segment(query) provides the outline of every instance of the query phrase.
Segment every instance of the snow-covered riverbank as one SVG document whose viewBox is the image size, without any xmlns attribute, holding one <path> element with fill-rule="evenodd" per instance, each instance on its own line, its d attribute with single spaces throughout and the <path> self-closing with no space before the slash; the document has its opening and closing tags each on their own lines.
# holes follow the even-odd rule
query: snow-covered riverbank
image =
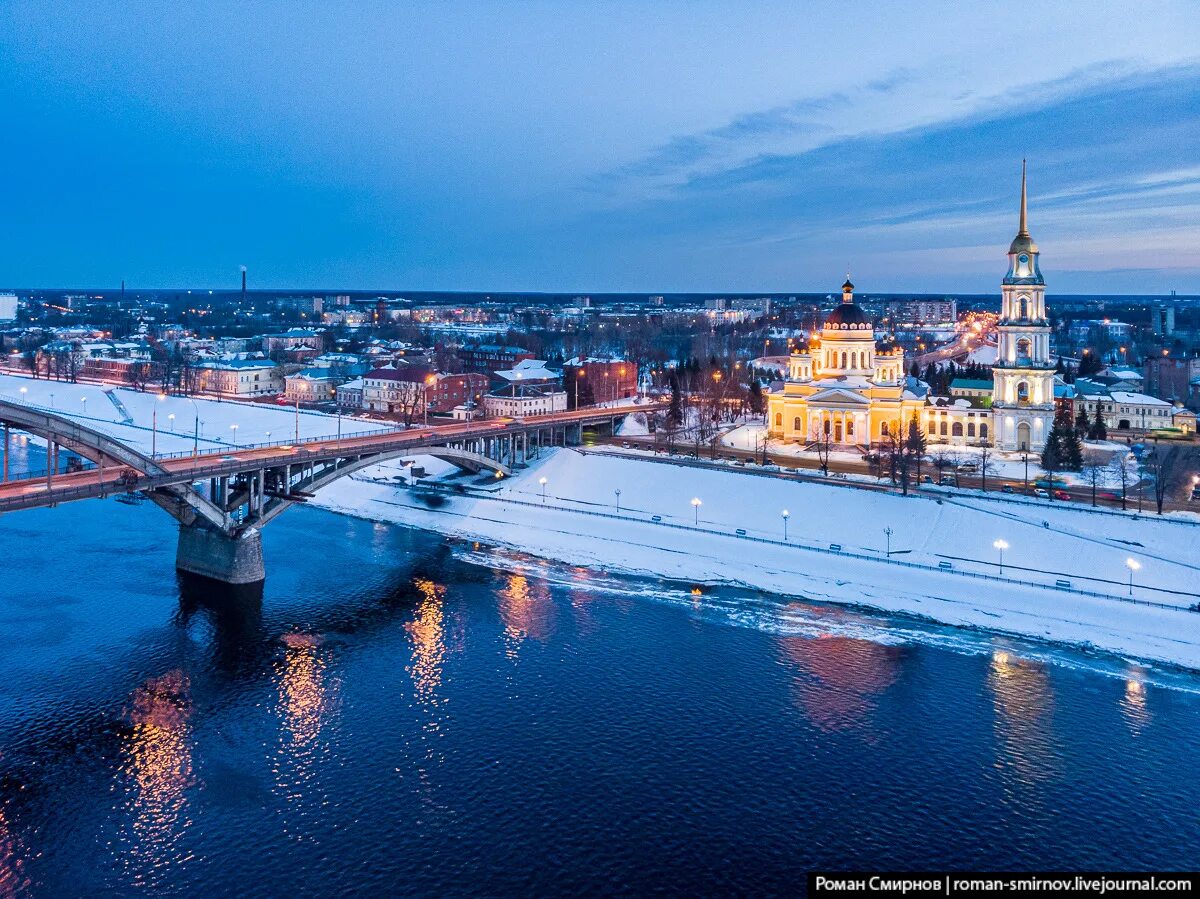
<svg viewBox="0 0 1200 899">
<path fill-rule="evenodd" d="M 947 623 L 1102 649 L 1114 653 L 1200 669 L 1200 614 L 1189 610 L 1200 574 L 1200 528 L 1147 520 L 1098 520 L 1067 509 L 1030 509 L 1005 504 L 946 502 L 753 476 L 734 471 L 705 471 L 559 449 L 483 497 L 449 494 L 442 506 L 431 509 L 409 491 L 394 485 L 403 468 L 386 465 L 333 485 L 314 500 L 318 505 L 357 516 L 423 527 L 585 566 L 702 583 L 730 583 L 783 594 L 916 614 Z M 1173 607 L 1131 604 L 1120 599 L 1127 591 L 1130 557 L 1142 566 L 1135 575 L 1134 596 Z M 1075 587 L 1111 595 L 1111 599 L 1066 592 L 1053 585 L 1065 575 Z M 883 562 L 890 527 L 893 558 L 930 567 L 914 568 Z M 997 538 L 1008 542 L 1003 579 L 999 579 Z M 958 570 L 993 576 L 982 580 L 937 569 L 945 561 Z M 697 517 L 692 498 L 699 499 L 699 531 L 665 524 L 693 525 Z M 815 551 L 838 543 L 849 556 Z M 788 544 L 783 544 L 783 510 L 788 510 Z"/>
</svg>

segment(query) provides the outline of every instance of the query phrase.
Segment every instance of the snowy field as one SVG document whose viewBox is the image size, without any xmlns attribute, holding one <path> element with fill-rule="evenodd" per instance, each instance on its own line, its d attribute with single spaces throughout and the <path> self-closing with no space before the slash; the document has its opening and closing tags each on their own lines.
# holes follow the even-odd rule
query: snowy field
<svg viewBox="0 0 1200 899">
<path fill-rule="evenodd" d="M 917 614 L 941 622 L 1096 648 L 1126 656 L 1200 669 L 1200 615 L 1187 609 L 1198 598 L 1152 592 L 1150 586 L 1196 594 L 1200 578 L 1200 528 L 1163 521 L 1105 518 L 1063 509 L 891 495 L 820 484 L 787 481 L 733 471 L 712 471 L 557 449 L 483 498 L 450 494 L 442 507 L 431 509 L 394 482 L 403 468 L 386 465 L 332 485 L 316 499 L 318 505 L 357 516 L 424 527 L 574 564 L 700 583 L 729 583 L 781 594 Z M 1127 593 L 1130 557 L 1138 562 L 1133 596 L 1174 606 L 1161 608 L 1066 592 L 1053 586 L 1064 575 L 1075 587 L 1119 597 Z M 894 558 L 931 567 L 918 570 L 884 562 L 889 527 Z M 1007 541 L 1005 579 L 998 579 L 996 539 Z M 868 558 L 850 558 L 800 547 L 827 548 L 834 543 Z M 978 579 L 936 570 L 940 562 L 994 578 Z M 691 499 L 699 499 L 699 530 L 665 527 L 663 523 L 692 526 L 697 516 Z M 760 543 L 737 536 L 737 530 L 776 542 Z M 788 510 L 788 544 L 783 544 L 783 510 Z"/>
<path fill-rule="evenodd" d="M 202 452 L 229 446 L 294 440 L 298 429 L 301 440 L 335 435 L 338 430 L 337 416 L 301 410 L 298 416 L 293 406 L 170 396 L 160 399 L 155 391 L 141 392 L 126 388 L 48 380 L 0 374 L 0 398 L 41 407 L 68 416 L 149 454 L 153 442 L 159 454 L 192 452 L 194 441 Z M 346 416 L 341 423 L 342 435 L 390 428 L 385 424 Z M 157 416 L 157 437 L 153 432 Z"/>
</svg>

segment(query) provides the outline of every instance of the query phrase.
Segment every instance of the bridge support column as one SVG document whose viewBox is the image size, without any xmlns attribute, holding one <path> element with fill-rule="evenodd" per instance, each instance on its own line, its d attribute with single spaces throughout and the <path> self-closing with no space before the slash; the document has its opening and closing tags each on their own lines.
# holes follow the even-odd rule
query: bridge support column
<svg viewBox="0 0 1200 899">
<path fill-rule="evenodd" d="M 228 584 L 251 584 L 265 581 L 265 571 L 262 554 L 261 536 L 257 528 L 250 528 L 231 536 L 222 531 L 200 525 L 180 526 L 176 565 L 178 570 Z"/>
</svg>

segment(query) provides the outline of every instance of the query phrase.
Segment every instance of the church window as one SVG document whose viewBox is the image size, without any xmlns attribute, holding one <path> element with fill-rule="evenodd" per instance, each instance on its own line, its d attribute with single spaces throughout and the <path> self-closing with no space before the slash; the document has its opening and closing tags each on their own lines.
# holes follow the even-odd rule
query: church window
<svg viewBox="0 0 1200 899">
<path fill-rule="evenodd" d="M 967 437 L 974 437 L 976 430 L 976 426 L 973 421 L 969 421 L 967 425 Z"/>
<path fill-rule="evenodd" d="M 940 436 L 947 436 L 947 423 L 944 419 L 940 423 Z"/>
<path fill-rule="evenodd" d="M 846 424 L 846 436 L 853 436 L 854 432 L 854 421 L 851 419 L 847 419 Z"/>
<path fill-rule="evenodd" d="M 1028 299 L 1023 296 L 1019 298 L 1019 318 L 1023 320 L 1027 318 L 1028 304 Z"/>
<path fill-rule="evenodd" d="M 963 426 L 962 422 L 957 422 L 957 421 L 953 423 L 951 432 L 953 437 L 963 437 Z"/>
<path fill-rule="evenodd" d="M 798 431 L 802 430 L 802 424 L 801 417 L 795 416 L 793 423 L 793 430 Z"/>
<path fill-rule="evenodd" d="M 841 366 L 844 370 L 847 366 L 847 354 L 844 352 L 842 352 L 841 357 Z"/>
<path fill-rule="evenodd" d="M 857 353 L 851 353 L 851 357 L 850 368 L 858 368 L 857 361 Z"/>
<path fill-rule="evenodd" d="M 776 427 L 782 427 L 782 413 L 776 413 L 775 419 L 775 423 Z"/>
<path fill-rule="evenodd" d="M 988 437 L 988 425 L 985 423 L 981 423 L 979 430 L 979 435 L 981 439 L 986 440 Z"/>
<path fill-rule="evenodd" d="M 882 422 L 880 428 L 881 437 L 885 437 L 889 436 L 889 426 L 887 422 Z"/>
</svg>

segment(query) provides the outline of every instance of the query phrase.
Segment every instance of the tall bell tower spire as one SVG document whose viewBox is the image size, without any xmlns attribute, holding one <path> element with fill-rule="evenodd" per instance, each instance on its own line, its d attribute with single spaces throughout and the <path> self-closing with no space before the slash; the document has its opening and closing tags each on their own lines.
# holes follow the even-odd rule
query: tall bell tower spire
<svg viewBox="0 0 1200 899">
<path fill-rule="evenodd" d="M 1030 237 L 1027 222 L 1027 190 L 1026 167 L 1026 160 L 1022 159 L 1022 166 L 1021 194 L 1020 203 L 1020 208 L 1019 229 L 1018 236 L 1023 237 Z"/>
<path fill-rule="evenodd" d="M 1040 451 L 1045 444 L 1054 416 L 1054 367 L 1050 360 L 1049 343 L 1051 330 L 1045 307 L 1045 287 L 1038 263 L 1039 251 L 1028 230 L 1027 203 L 1027 168 L 1023 159 L 1022 168 L 1019 231 L 1009 247 L 1009 269 L 1002 281 L 1002 304 L 997 329 L 997 358 L 993 370 L 993 418 L 995 443 L 998 449 Z"/>
</svg>

